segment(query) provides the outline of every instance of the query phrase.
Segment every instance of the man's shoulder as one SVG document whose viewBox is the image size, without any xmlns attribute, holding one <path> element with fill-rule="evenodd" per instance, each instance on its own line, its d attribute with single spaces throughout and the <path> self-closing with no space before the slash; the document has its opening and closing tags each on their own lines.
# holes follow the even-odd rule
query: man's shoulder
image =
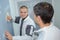
<svg viewBox="0 0 60 40">
<path fill-rule="evenodd" d="M 19 24 L 20 17 L 19 16 L 15 18 L 15 23 L 18 23 Z"/>
<path fill-rule="evenodd" d="M 28 19 L 29 22 L 34 22 L 34 21 L 30 16 Z"/>
<path fill-rule="evenodd" d="M 53 40 L 57 40 L 58 39 L 59 40 L 60 38 L 59 39 L 60 35 L 60 30 L 55 26 L 53 27 L 52 27 L 48 30 L 47 31 L 45 34 L 45 38 L 46 40 L 50 39 Z"/>
<path fill-rule="evenodd" d="M 53 25 L 52 30 L 59 31 L 60 31 L 60 29 L 58 27 L 54 26 Z"/>
<path fill-rule="evenodd" d="M 31 25 L 35 26 L 35 23 L 33 19 L 29 17 L 28 20 L 25 21 L 28 22 L 29 25 Z"/>
<path fill-rule="evenodd" d="M 51 28 L 47 30 L 48 34 L 54 34 L 59 33 L 60 35 L 60 29 L 58 27 L 54 26 L 52 27 Z"/>
<path fill-rule="evenodd" d="M 17 16 L 19 17 L 15 17 L 18 19 L 20 19 L 20 16 Z"/>
</svg>

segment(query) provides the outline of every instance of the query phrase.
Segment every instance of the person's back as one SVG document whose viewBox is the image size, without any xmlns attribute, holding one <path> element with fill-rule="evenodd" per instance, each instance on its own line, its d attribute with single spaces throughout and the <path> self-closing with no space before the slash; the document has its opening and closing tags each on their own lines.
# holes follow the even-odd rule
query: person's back
<svg viewBox="0 0 60 40">
<path fill-rule="evenodd" d="M 53 23 L 52 20 L 54 14 L 54 10 L 52 5 L 50 3 L 46 2 L 42 2 L 37 4 L 34 6 L 34 12 L 35 16 L 34 14 L 35 20 L 35 22 L 39 25 L 40 29 L 36 31 L 39 35 L 38 34 L 37 40 L 60 40 L 60 31 L 57 27 L 52 24 Z"/>
</svg>

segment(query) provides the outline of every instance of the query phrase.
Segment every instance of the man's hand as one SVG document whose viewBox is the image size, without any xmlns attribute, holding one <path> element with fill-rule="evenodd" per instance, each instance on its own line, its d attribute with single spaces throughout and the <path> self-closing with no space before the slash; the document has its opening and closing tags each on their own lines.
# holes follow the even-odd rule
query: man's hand
<svg viewBox="0 0 60 40">
<path fill-rule="evenodd" d="M 9 32 L 5 32 L 5 35 L 8 40 L 12 40 L 12 36 Z"/>
<path fill-rule="evenodd" d="M 13 18 L 10 16 L 8 16 L 6 17 L 7 21 L 9 21 Z"/>
</svg>

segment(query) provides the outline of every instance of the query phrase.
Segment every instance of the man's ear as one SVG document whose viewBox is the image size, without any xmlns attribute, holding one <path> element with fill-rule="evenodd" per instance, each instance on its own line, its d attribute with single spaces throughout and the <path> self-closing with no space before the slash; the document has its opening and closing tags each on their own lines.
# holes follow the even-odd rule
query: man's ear
<svg viewBox="0 0 60 40">
<path fill-rule="evenodd" d="M 40 16 L 38 16 L 38 20 L 41 24 L 43 22 Z"/>
<path fill-rule="evenodd" d="M 42 17 L 38 16 L 38 20 L 41 20 L 41 18 Z"/>
</svg>

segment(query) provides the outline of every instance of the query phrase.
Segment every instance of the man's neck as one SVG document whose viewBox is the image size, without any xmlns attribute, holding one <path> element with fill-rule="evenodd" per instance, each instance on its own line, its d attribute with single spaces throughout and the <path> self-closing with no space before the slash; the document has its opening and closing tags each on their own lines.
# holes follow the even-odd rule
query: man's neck
<svg viewBox="0 0 60 40">
<path fill-rule="evenodd" d="M 41 29 L 42 28 L 47 27 L 51 24 L 49 23 L 47 23 L 45 24 L 43 23 L 39 25 Z"/>
<path fill-rule="evenodd" d="M 22 18 L 23 20 L 27 18 L 28 16 L 28 15 L 24 18 Z"/>
</svg>

